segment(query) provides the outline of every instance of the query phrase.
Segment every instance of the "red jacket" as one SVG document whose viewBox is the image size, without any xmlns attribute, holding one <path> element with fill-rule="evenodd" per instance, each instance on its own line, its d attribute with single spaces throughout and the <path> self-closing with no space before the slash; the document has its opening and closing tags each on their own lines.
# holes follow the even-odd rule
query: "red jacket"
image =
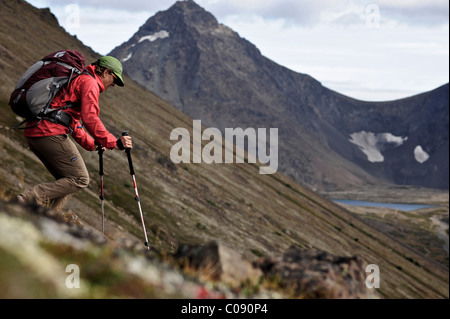
<svg viewBox="0 0 450 319">
<path fill-rule="evenodd" d="M 65 89 L 57 95 L 51 104 L 52 108 L 59 108 L 71 102 L 80 102 L 82 106 L 67 109 L 66 111 L 72 116 L 72 123 L 71 127 L 73 130 L 72 136 L 76 142 L 89 151 L 95 150 L 95 141 L 109 149 L 114 149 L 116 146 L 117 138 L 106 129 L 99 117 L 100 110 L 99 105 L 99 94 L 105 90 L 104 86 L 100 78 L 95 72 L 95 68 L 92 65 L 85 67 L 94 77 L 88 74 L 83 74 L 74 79 L 70 85 L 69 89 Z M 53 123 L 49 121 L 43 120 L 35 127 L 37 121 L 30 121 L 27 125 L 28 129 L 24 130 L 24 136 L 29 137 L 39 137 L 69 134 L 69 129 L 62 125 Z M 82 121 L 83 125 L 79 122 Z"/>
</svg>

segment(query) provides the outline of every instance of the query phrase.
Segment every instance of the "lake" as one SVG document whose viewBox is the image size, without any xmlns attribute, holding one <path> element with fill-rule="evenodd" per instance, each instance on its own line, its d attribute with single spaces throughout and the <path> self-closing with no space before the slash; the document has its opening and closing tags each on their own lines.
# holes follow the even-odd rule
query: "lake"
<svg viewBox="0 0 450 319">
<path fill-rule="evenodd" d="M 352 200 L 332 199 L 333 202 L 344 204 L 355 206 L 372 207 L 381 207 L 400 210 L 403 211 L 412 211 L 420 209 L 427 208 L 435 207 L 436 206 L 429 205 L 407 204 L 385 203 L 380 203 L 365 201 Z"/>
</svg>

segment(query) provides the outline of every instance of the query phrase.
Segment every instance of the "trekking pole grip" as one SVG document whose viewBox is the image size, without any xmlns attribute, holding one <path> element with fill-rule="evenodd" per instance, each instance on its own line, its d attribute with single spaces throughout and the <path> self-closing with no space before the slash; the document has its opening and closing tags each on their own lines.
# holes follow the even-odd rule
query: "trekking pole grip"
<svg viewBox="0 0 450 319">
<path fill-rule="evenodd" d="M 135 175 L 135 172 L 133 166 L 131 155 L 131 150 L 130 148 L 126 148 L 125 151 L 127 155 L 129 166 L 130 171 L 130 175 Z M 123 131 L 122 134 L 122 136 L 128 136 L 128 131 Z"/>
<path fill-rule="evenodd" d="M 98 150 L 99 160 L 99 175 L 104 175 L 103 164 L 103 150 L 101 149 Z"/>
<path fill-rule="evenodd" d="M 99 175 L 104 175 L 103 168 L 103 155 L 104 151 L 102 146 L 98 143 L 96 141 L 97 150 L 99 157 Z"/>
</svg>

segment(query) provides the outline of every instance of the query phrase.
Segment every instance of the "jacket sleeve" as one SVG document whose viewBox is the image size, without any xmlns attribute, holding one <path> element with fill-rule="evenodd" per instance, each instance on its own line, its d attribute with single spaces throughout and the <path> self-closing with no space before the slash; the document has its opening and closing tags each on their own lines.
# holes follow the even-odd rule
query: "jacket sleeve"
<svg viewBox="0 0 450 319">
<path fill-rule="evenodd" d="M 106 129 L 99 117 L 100 111 L 98 99 L 99 101 L 100 87 L 94 79 L 90 80 L 87 76 L 85 81 L 80 81 L 79 90 L 81 105 L 81 119 L 87 132 L 101 145 L 109 149 L 114 149 L 116 146 L 117 138 Z M 86 138 L 81 135 L 84 133 L 79 133 L 81 139 Z"/>
<path fill-rule="evenodd" d="M 92 151 L 96 148 L 94 139 L 84 130 L 82 124 L 78 121 L 73 119 L 72 123 L 72 127 L 73 131 L 72 136 L 76 142 L 82 146 L 85 150 Z"/>
</svg>

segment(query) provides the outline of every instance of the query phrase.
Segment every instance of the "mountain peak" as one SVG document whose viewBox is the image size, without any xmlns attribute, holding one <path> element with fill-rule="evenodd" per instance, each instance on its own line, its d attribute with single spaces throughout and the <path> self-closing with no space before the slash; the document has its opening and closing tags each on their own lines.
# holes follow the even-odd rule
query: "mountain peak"
<svg viewBox="0 0 450 319">
<path fill-rule="evenodd" d="M 167 10 L 168 11 L 175 9 L 181 10 L 186 13 L 189 14 L 196 11 L 201 11 L 205 12 L 207 11 L 195 2 L 196 1 L 190 0 L 180 0 L 182 1 L 178 1 Z"/>
<path fill-rule="evenodd" d="M 181 22 L 188 26 L 193 27 L 197 29 L 214 29 L 218 27 L 218 22 L 216 18 L 210 13 L 200 6 L 193 0 L 185 0 L 183 1 L 178 1 L 171 7 L 168 10 L 161 12 L 154 17 L 166 26 L 167 26 L 168 20 L 172 20 L 172 25 L 177 25 Z"/>
<path fill-rule="evenodd" d="M 177 1 L 173 6 L 173 7 L 190 8 L 201 8 L 195 1 L 191 0 L 179 0 L 181 1 Z"/>
<path fill-rule="evenodd" d="M 385 182 L 448 189 L 448 132 L 448 110 L 448 94 L 437 92 L 410 100 L 378 104 L 352 100 L 326 88 L 310 76 L 292 71 L 264 57 L 256 47 L 233 30 L 219 23 L 215 17 L 193 1 L 178 1 L 172 7 L 155 15 L 128 41 L 110 53 L 122 61 L 129 76 L 191 117 L 203 120 L 204 125 L 221 129 L 232 127 L 257 127 L 274 128 L 281 127 L 279 148 L 280 156 L 280 171 L 314 189 L 332 190 L 368 184 L 377 185 Z M 366 132 L 386 134 L 408 139 L 400 145 L 388 142 L 385 146 L 353 143 L 352 133 L 363 137 Z M 425 163 L 419 163 L 414 154 L 419 145 L 430 157 Z M 379 162 L 373 162 L 362 148 L 367 148 L 380 154 Z M 397 124 L 402 115 L 411 113 L 403 127 Z M 424 113 L 421 105 L 428 105 L 438 111 Z"/>
</svg>

